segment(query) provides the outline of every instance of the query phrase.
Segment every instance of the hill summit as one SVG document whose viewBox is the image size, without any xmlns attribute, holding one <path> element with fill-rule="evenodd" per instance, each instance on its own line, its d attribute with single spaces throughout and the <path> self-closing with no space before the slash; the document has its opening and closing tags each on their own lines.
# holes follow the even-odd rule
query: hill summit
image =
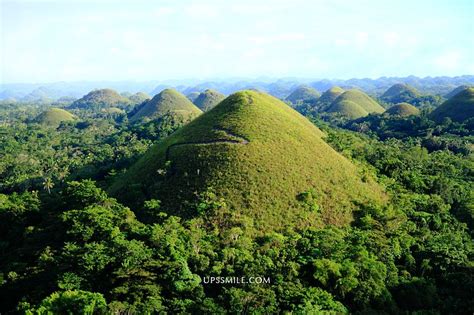
<svg viewBox="0 0 474 315">
<path fill-rule="evenodd" d="M 219 103 L 224 99 L 225 99 L 225 95 L 222 94 L 215 90 L 211 89 L 208 89 L 203 92 L 199 94 L 196 98 L 193 103 L 203 111 L 207 111 L 211 109 Z"/>
<path fill-rule="evenodd" d="M 346 117 L 352 119 L 354 119 L 366 116 L 370 113 L 381 113 L 386 110 L 374 100 L 362 91 L 355 89 L 351 89 L 339 95 L 329 107 L 326 111 L 330 113 L 335 113 Z"/>
<path fill-rule="evenodd" d="M 448 99 L 452 98 L 454 96 L 460 92 L 468 88 L 473 87 L 473 86 L 466 85 L 462 85 L 457 87 L 445 95 L 445 98 Z"/>
<path fill-rule="evenodd" d="M 57 108 L 50 108 L 43 112 L 35 118 L 34 122 L 48 126 L 55 127 L 59 126 L 61 122 L 66 121 L 71 121 L 75 119 L 75 116 L 69 112 L 63 109 Z"/>
<path fill-rule="evenodd" d="M 387 114 L 393 116 L 398 116 L 405 117 L 413 115 L 418 115 L 420 114 L 420 110 L 414 106 L 410 104 L 406 103 L 400 103 L 391 107 L 384 112 Z"/>
<path fill-rule="evenodd" d="M 194 118 L 203 112 L 198 108 L 188 99 L 183 95 L 174 89 L 165 89 L 148 101 L 140 105 L 130 113 L 130 121 L 135 122 L 145 120 L 152 120 L 163 116 L 166 114 L 170 114 L 179 116 L 182 118 Z"/>
<path fill-rule="evenodd" d="M 288 101 L 295 105 L 303 103 L 312 103 L 317 101 L 320 96 L 320 94 L 317 90 L 313 88 L 308 86 L 304 85 L 300 86 L 291 93 L 286 99 Z"/>
<path fill-rule="evenodd" d="M 408 85 L 402 84 L 395 84 L 388 89 L 381 97 L 382 100 L 386 102 L 395 104 L 398 103 L 409 102 L 416 98 L 420 96 L 420 93 L 414 88 Z"/>
<path fill-rule="evenodd" d="M 68 108 L 73 109 L 87 109 L 94 110 L 106 108 L 111 107 L 119 107 L 123 105 L 129 105 L 130 101 L 128 98 L 121 95 L 116 91 L 111 89 L 99 89 L 90 92 L 81 98 L 73 102 Z"/>
<path fill-rule="evenodd" d="M 253 91 L 242 91 L 231 95 L 214 108 L 194 120 L 151 148 L 146 154 L 112 185 L 110 192 L 127 203 L 139 203 L 146 199 L 154 198 L 162 201 L 162 207 L 165 211 L 184 216 L 195 216 L 198 212 L 188 205 L 196 201 L 196 196 L 209 190 L 219 198 L 223 198 L 228 208 L 236 214 L 251 217 L 259 228 L 279 229 L 290 226 L 302 226 L 328 223 L 335 224 L 345 224 L 351 221 L 354 202 L 377 201 L 384 199 L 382 189 L 369 178 L 362 180 L 358 168 L 330 147 L 322 138 L 323 133 L 304 117 L 281 101 L 267 94 Z"/>
<path fill-rule="evenodd" d="M 457 122 L 463 122 L 469 119 L 474 118 L 474 87 L 470 87 L 465 89 L 458 93 L 442 104 L 438 107 L 431 113 L 430 118 L 440 123 L 444 118 L 449 118 Z"/>
</svg>

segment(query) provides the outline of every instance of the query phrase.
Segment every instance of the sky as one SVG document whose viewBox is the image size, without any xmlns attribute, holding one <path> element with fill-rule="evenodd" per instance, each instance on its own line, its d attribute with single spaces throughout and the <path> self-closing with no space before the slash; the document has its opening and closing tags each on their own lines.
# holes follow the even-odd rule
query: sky
<svg viewBox="0 0 474 315">
<path fill-rule="evenodd" d="M 340 79 L 388 76 L 449 76 L 474 74 L 474 0 L 251 0 L 205 0 L 201 1 L 127 0 L 0 0 L 1 20 L 0 83 L 42 83 L 64 81 L 132 80 L 137 81 L 178 79 L 273 78 L 295 77 Z"/>
</svg>

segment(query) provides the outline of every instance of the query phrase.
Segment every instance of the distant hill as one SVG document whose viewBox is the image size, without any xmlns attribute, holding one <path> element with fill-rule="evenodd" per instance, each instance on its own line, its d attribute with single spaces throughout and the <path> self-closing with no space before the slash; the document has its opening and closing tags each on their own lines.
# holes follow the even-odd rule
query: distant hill
<svg viewBox="0 0 474 315">
<path fill-rule="evenodd" d="M 171 89 L 165 89 L 151 99 L 147 102 L 143 103 L 135 110 L 130 113 L 130 121 L 135 122 L 145 120 L 152 120 L 170 113 L 184 117 L 188 117 L 191 118 L 199 115 L 203 112 L 192 103 L 183 95 L 175 90 Z"/>
<path fill-rule="evenodd" d="M 351 89 L 339 95 L 329 107 L 326 111 L 329 113 L 336 113 L 346 117 L 352 119 L 358 118 L 366 116 L 370 113 L 381 113 L 386 110 L 374 100 L 362 91 L 354 89 Z"/>
<path fill-rule="evenodd" d="M 317 90 L 311 87 L 304 85 L 302 85 L 295 89 L 286 99 L 286 100 L 295 105 L 303 103 L 313 103 L 317 101 L 321 95 L 320 94 Z"/>
<path fill-rule="evenodd" d="M 474 86 L 470 85 L 462 85 L 457 87 L 448 93 L 444 96 L 446 99 L 450 99 L 451 98 L 460 92 L 466 89 Z"/>
<path fill-rule="evenodd" d="M 382 100 L 386 102 L 396 104 L 398 103 L 409 102 L 415 99 L 420 96 L 421 96 L 419 92 L 414 88 L 408 85 L 404 84 L 395 84 L 388 89 L 381 97 Z"/>
<path fill-rule="evenodd" d="M 474 87 L 470 87 L 461 91 L 449 99 L 438 107 L 430 114 L 430 118 L 438 122 L 442 122 L 444 118 L 449 118 L 457 122 L 463 122 L 474 117 Z"/>
<path fill-rule="evenodd" d="M 194 102 L 196 99 L 201 93 L 196 91 L 192 92 L 186 95 L 186 96 L 190 101 L 194 103 Z"/>
<path fill-rule="evenodd" d="M 414 106 L 410 104 L 406 103 L 400 103 L 391 107 L 384 112 L 387 114 L 393 116 L 398 116 L 405 117 L 413 115 L 418 115 L 420 114 L 420 110 Z"/>
<path fill-rule="evenodd" d="M 151 148 L 144 156 L 113 184 L 110 192 L 124 202 L 140 204 L 145 199 L 155 198 L 162 201 L 161 210 L 184 216 L 198 215 L 189 204 L 196 201 L 196 195 L 210 190 L 217 198 L 223 198 L 229 210 L 237 215 L 244 215 L 253 219 L 258 229 L 281 229 L 288 227 L 328 224 L 344 225 L 352 221 L 352 210 L 356 208 L 355 202 L 379 202 L 385 198 L 382 189 L 370 178 L 362 180 L 360 170 L 348 160 L 331 148 L 322 138 L 323 133 L 304 117 L 281 101 L 267 94 L 253 91 L 243 91 L 231 95 L 214 108 L 194 120 Z"/>
<path fill-rule="evenodd" d="M 128 97 L 132 103 L 137 104 L 143 103 L 143 102 L 151 99 L 151 96 L 146 93 L 142 92 L 140 92 L 133 94 Z"/>
<path fill-rule="evenodd" d="M 131 103 L 129 99 L 121 95 L 114 90 L 110 89 L 102 89 L 96 90 L 90 92 L 86 95 L 79 99 L 73 102 L 68 108 L 71 109 L 80 109 L 97 110 L 110 107 L 114 107 L 127 106 Z"/>
<path fill-rule="evenodd" d="M 55 127 L 59 126 L 61 122 L 67 121 L 71 121 L 75 119 L 74 115 L 73 115 L 69 112 L 63 109 L 57 108 L 50 108 L 43 112 L 34 119 L 34 122 L 37 123 L 51 127 Z"/>
<path fill-rule="evenodd" d="M 224 99 L 225 99 L 225 95 L 222 94 L 216 91 L 211 89 L 208 89 L 201 93 L 200 93 L 198 97 L 194 100 L 194 104 L 198 107 L 203 111 L 207 111 L 211 109 L 219 103 Z"/>
</svg>

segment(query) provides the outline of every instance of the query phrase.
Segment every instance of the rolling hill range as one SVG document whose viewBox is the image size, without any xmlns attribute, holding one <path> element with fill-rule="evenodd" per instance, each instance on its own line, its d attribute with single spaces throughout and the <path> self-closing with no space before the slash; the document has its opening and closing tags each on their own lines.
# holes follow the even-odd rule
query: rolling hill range
<svg viewBox="0 0 474 315">
<path fill-rule="evenodd" d="M 67 109 L 81 109 L 94 110 L 106 108 L 111 107 L 118 107 L 131 104 L 131 102 L 128 98 L 124 97 L 114 90 L 110 89 L 98 89 L 90 92 L 86 95 L 79 99 L 73 102 Z"/>
<path fill-rule="evenodd" d="M 308 103 L 312 103 L 316 102 L 321 95 L 320 94 L 317 90 L 311 87 L 305 85 L 301 85 L 303 86 L 300 86 L 291 93 L 286 99 L 286 101 L 288 101 L 293 104 Z"/>
<path fill-rule="evenodd" d="M 362 180 L 358 168 L 330 147 L 323 139 L 323 133 L 305 118 L 281 101 L 269 95 L 253 91 L 242 91 L 229 96 L 217 106 L 194 120 L 151 148 L 146 154 L 112 185 L 110 192 L 126 203 L 142 205 L 143 200 L 154 198 L 162 200 L 162 210 L 187 217 L 196 215 L 188 204 L 196 201 L 196 195 L 210 190 L 218 198 L 224 198 L 228 208 L 236 215 L 246 215 L 253 219 L 258 229 L 280 229 L 290 226 L 320 225 L 325 223 L 343 225 L 351 221 L 355 202 L 379 202 L 385 198 L 382 188 L 369 178 Z"/>
<path fill-rule="evenodd" d="M 171 114 L 179 116 L 183 118 L 193 118 L 201 114 L 203 112 L 192 103 L 185 96 L 173 89 L 165 89 L 148 101 L 140 105 L 130 113 L 130 122 L 145 121 L 149 121 L 161 117 L 166 114 Z"/>
<path fill-rule="evenodd" d="M 380 98 L 384 101 L 390 103 L 396 104 L 398 103 L 409 102 L 416 98 L 420 96 L 420 93 L 414 88 L 408 85 L 404 84 L 395 84 L 388 89 Z"/>
<path fill-rule="evenodd" d="M 326 112 L 331 113 L 335 113 L 339 115 L 344 116 L 351 119 L 354 119 L 366 116 L 370 113 L 381 113 L 386 110 L 374 100 L 366 94 L 359 90 L 352 89 L 343 93 L 335 99 L 333 103 L 327 108 Z"/>
<path fill-rule="evenodd" d="M 386 114 L 393 116 L 398 116 L 405 117 L 413 115 L 418 115 L 420 114 L 420 110 L 414 106 L 410 104 L 406 103 L 399 103 L 395 105 L 386 110 L 385 113 Z"/>
<path fill-rule="evenodd" d="M 49 109 L 43 112 L 34 119 L 34 122 L 44 125 L 52 127 L 56 127 L 60 125 L 61 122 L 66 121 L 71 121 L 75 119 L 75 116 L 69 112 L 63 109 L 57 108 L 49 108 Z"/>
<path fill-rule="evenodd" d="M 470 87 L 465 89 L 458 93 L 442 104 L 437 108 L 430 114 L 430 118 L 440 123 L 444 118 L 449 118 L 457 122 L 463 122 L 474 117 L 474 87 Z"/>
<path fill-rule="evenodd" d="M 225 99 L 225 95 L 222 94 L 215 90 L 211 89 L 208 89 L 198 95 L 193 102 L 193 103 L 203 111 L 207 111 L 211 109 L 219 103 L 224 99 Z"/>
</svg>

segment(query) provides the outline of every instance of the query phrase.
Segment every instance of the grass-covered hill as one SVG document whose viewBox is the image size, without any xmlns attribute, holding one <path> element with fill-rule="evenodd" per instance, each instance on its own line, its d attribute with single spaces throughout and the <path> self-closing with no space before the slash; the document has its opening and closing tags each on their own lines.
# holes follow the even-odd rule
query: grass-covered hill
<svg viewBox="0 0 474 315">
<path fill-rule="evenodd" d="M 304 85 L 302 85 L 295 89 L 286 99 L 286 101 L 288 101 L 293 104 L 309 103 L 313 103 L 316 102 L 321 95 L 320 94 L 317 90 L 311 87 Z"/>
<path fill-rule="evenodd" d="M 86 95 L 79 99 L 73 102 L 68 108 L 71 109 L 78 109 L 95 110 L 110 107 L 115 107 L 128 106 L 131 102 L 128 98 L 121 95 L 116 91 L 111 89 L 99 89 L 90 92 Z"/>
<path fill-rule="evenodd" d="M 134 104 L 138 104 L 143 103 L 143 102 L 151 99 L 150 95 L 146 94 L 148 93 L 140 92 L 138 92 L 130 96 L 129 97 L 130 101 Z"/>
<path fill-rule="evenodd" d="M 451 98 L 460 92 L 468 88 L 469 88 L 474 86 L 466 85 L 462 85 L 457 87 L 448 93 L 444 96 L 446 99 L 450 99 Z"/>
<path fill-rule="evenodd" d="M 201 93 L 200 93 L 193 103 L 203 111 L 207 111 L 211 109 L 225 99 L 225 95 L 222 94 L 215 90 L 211 89 L 208 89 Z"/>
<path fill-rule="evenodd" d="M 148 101 L 139 105 L 137 109 L 131 112 L 130 120 L 131 122 L 148 121 L 164 116 L 166 114 L 171 114 L 183 117 L 193 118 L 201 114 L 203 112 L 183 95 L 177 91 L 172 89 L 165 89 Z"/>
<path fill-rule="evenodd" d="M 227 205 L 236 215 L 245 215 L 254 219 L 258 228 L 280 229 L 285 227 L 330 224 L 344 225 L 351 220 L 355 202 L 381 201 L 384 197 L 383 190 L 369 177 L 361 178 L 361 171 L 348 160 L 331 148 L 323 139 L 323 133 L 304 117 L 281 101 L 267 94 L 251 91 L 242 91 L 228 97 L 218 105 L 154 146 L 134 165 L 112 185 L 110 192 L 125 202 L 141 204 L 144 199 L 156 198 L 162 201 L 162 208 L 166 211 L 185 216 L 197 215 L 188 204 L 196 200 L 196 196 L 209 190 L 219 198 L 224 198 Z"/>
<path fill-rule="evenodd" d="M 395 84 L 388 89 L 381 97 L 382 100 L 388 103 L 398 104 L 397 103 L 409 102 L 421 96 L 419 92 L 415 88 L 405 84 Z"/>
<path fill-rule="evenodd" d="M 69 112 L 63 109 L 57 108 L 50 108 L 38 115 L 34 120 L 34 122 L 41 124 L 46 126 L 55 127 L 59 126 L 61 122 L 67 121 L 71 121 L 75 119 L 75 116 Z"/>
<path fill-rule="evenodd" d="M 470 87 L 463 90 L 443 103 L 430 114 L 430 118 L 440 123 L 444 118 L 449 118 L 454 121 L 459 122 L 463 122 L 469 119 L 474 118 L 474 87 Z"/>
<path fill-rule="evenodd" d="M 193 91 L 195 92 L 192 92 L 186 95 L 186 96 L 190 101 L 194 103 L 194 102 L 196 99 L 201 93 L 197 91 Z"/>
<path fill-rule="evenodd" d="M 358 118 L 366 116 L 370 113 L 381 113 L 385 111 L 383 107 L 365 93 L 359 90 L 355 89 L 350 90 L 346 91 L 337 97 L 332 104 L 325 110 L 329 113 L 335 113 L 342 116 L 352 119 Z"/>
<path fill-rule="evenodd" d="M 420 114 L 420 110 L 414 106 L 410 104 L 406 103 L 400 103 L 391 107 L 385 111 L 385 114 L 396 116 L 406 117 L 414 115 L 418 115 Z"/>
<path fill-rule="evenodd" d="M 324 92 L 319 99 L 319 102 L 322 103 L 326 104 L 330 104 L 339 96 L 343 93 L 344 93 L 344 90 L 341 88 L 337 86 L 334 86 Z"/>
</svg>

